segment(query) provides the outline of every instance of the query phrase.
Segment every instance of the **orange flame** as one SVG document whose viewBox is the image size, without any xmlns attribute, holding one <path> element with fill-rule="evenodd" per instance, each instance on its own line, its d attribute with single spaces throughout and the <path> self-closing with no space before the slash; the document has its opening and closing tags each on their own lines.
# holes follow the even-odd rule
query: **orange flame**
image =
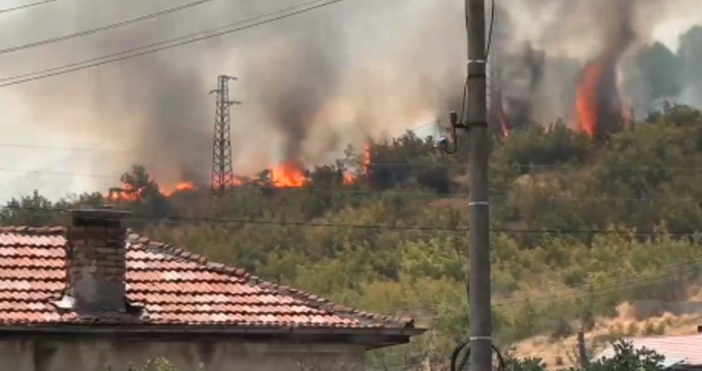
<svg viewBox="0 0 702 371">
<path fill-rule="evenodd" d="M 367 143 L 363 145 L 363 151 L 361 155 L 360 164 L 363 173 L 367 173 L 371 155 L 370 152 L 370 144 Z M 343 175 L 343 184 L 348 185 L 353 183 L 357 180 L 357 176 L 354 174 L 346 171 Z"/>
<path fill-rule="evenodd" d="M 576 89 L 576 108 L 578 123 L 580 130 L 586 133 L 590 136 L 594 136 L 595 130 L 597 123 L 597 111 L 598 107 L 597 96 L 597 87 L 604 73 L 604 64 L 600 62 L 589 63 L 584 70 L 580 81 Z"/>
<path fill-rule="evenodd" d="M 112 188 L 106 193 L 102 195 L 104 199 L 115 202 L 118 201 L 132 201 L 136 200 L 139 195 L 139 191 L 132 188 L 126 184 L 121 187 Z"/>
<path fill-rule="evenodd" d="M 500 112 L 500 116 L 501 130 L 503 137 L 509 137 L 509 129 L 507 125 L 506 118 L 504 112 Z"/>
<path fill-rule="evenodd" d="M 361 162 L 361 166 L 363 167 L 364 172 L 367 172 L 371 159 L 371 148 L 370 144 L 366 143 L 367 144 L 364 144 L 363 154 Z"/>
<path fill-rule="evenodd" d="M 179 182 L 173 189 L 164 187 L 161 191 L 162 194 L 166 196 L 170 196 L 174 193 L 180 191 L 191 190 L 195 188 L 193 183 L 187 182 Z"/>
<path fill-rule="evenodd" d="M 140 195 L 140 190 L 132 189 L 130 185 L 126 184 L 122 184 L 121 187 L 112 188 L 102 196 L 107 200 L 115 202 L 122 201 L 135 201 Z M 167 187 L 159 186 L 159 192 L 165 196 L 170 196 L 179 191 L 193 190 L 195 187 L 193 183 L 189 182 L 179 182 L 173 187 Z"/>
<path fill-rule="evenodd" d="M 356 179 L 356 177 L 354 174 L 347 172 L 346 171 L 343 175 L 343 183 L 344 185 L 348 185 L 354 183 Z"/>
<path fill-rule="evenodd" d="M 280 164 L 270 167 L 270 178 L 273 184 L 278 187 L 301 187 L 306 181 L 306 177 L 297 165 L 291 162 Z"/>
</svg>

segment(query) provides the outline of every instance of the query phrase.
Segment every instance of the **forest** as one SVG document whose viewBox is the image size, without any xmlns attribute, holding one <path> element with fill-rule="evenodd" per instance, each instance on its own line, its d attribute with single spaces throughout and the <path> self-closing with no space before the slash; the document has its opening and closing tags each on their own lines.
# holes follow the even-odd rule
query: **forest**
<svg viewBox="0 0 702 371">
<path fill-rule="evenodd" d="M 174 243 L 220 262 L 245 268 L 268 280 L 289 284 L 364 310 L 414 317 L 431 330 L 408 345 L 370 353 L 368 365 L 401 365 L 443 361 L 465 334 L 470 323 L 466 296 L 467 258 L 467 139 L 461 137 L 458 154 L 446 155 L 436 148 L 434 139 L 419 138 L 410 132 L 397 138 L 369 143 L 364 149 L 349 147 L 345 156 L 334 163 L 307 170 L 305 183 L 298 187 L 277 187 L 266 170 L 246 180 L 208 209 L 206 190 L 192 189 L 165 195 L 143 166 L 136 165 L 122 176 L 123 186 L 135 191 L 135 196 L 115 201 L 100 193 L 67 196 L 64 200 L 52 201 L 35 192 L 8 202 L 0 214 L 1 224 L 37 226 L 68 223 L 65 210 L 82 205 L 112 204 L 132 211 L 131 227 L 161 241 Z M 512 130 L 507 137 L 495 137 L 491 149 L 491 208 L 494 327 L 497 345 L 505 349 L 523 339 L 545 334 L 556 340 L 593 325 L 600 318 L 614 315 L 617 304 L 633 299 L 684 300 L 689 289 L 697 284 L 702 266 L 702 186 L 702 112 L 687 106 L 666 104 L 662 110 L 593 139 L 561 122 Z M 624 334 L 614 334 L 599 339 L 604 343 Z M 653 328 L 645 331 L 661 334 L 665 329 Z"/>
</svg>

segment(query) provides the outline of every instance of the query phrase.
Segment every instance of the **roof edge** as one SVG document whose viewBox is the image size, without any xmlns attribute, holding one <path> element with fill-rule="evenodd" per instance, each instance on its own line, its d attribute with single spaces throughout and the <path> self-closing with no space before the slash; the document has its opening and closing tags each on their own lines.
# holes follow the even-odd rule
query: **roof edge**
<svg viewBox="0 0 702 371">
<path fill-rule="evenodd" d="M 321 343 L 325 344 L 336 343 L 362 346 L 367 350 L 377 349 L 409 343 L 412 337 L 424 333 L 425 329 L 349 328 L 304 328 L 291 326 L 283 327 L 203 325 L 198 326 L 188 325 L 111 325 L 85 324 L 76 325 L 48 324 L 24 324 L 14 325 L 0 325 L 0 331 L 5 339 L 25 340 L 34 338 L 49 339 L 78 340 L 83 339 L 87 340 L 132 339 L 136 341 L 144 340 L 174 342 L 211 341 L 271 342 L 282 343 Z"/>
<path fill-rule="evenodd" d="M 128 230 L 128 241 L 134 248 L 147 250 L 152 249 L 159 253 L 199 264 L 208 269 L 222 274 L 226 274 L 246 280 L 248 284 L 275 291 L 283 295 L 287 295 L 306 302 L 309 306 L 325 310 L 343 316 L 359 319 L 363 321 L 377 321 L 385 324 L 384 328 L 395 329 L 414 329 L 416 321 L 412 318 L 392 316 L 369 312 L 347 307 L 333 302 L 327 298 L 292 287 L 267 281 L 246 271 L 245 269 L 232 267 L 210 261 L 208 258 L 167 243 L 157 242 L 132 230 Z"/>
<path fill-rule="evenodd" d="M 413 328 L 355 328 L 333 327 L 262 326 L 203 325 L 186 325 L 168 324 L 146 325 L 127 325 L 123 324 L 107 325 L 100 325 L 92 323 L 82 324 L 34 324 L 20 323 L 16 325 L 0 325 L 0 332 L 5 334 L 16 333 L 28 333 L 32 332 L 66 334 L 91 334 L 95 335 L 104 334 L 186 334 L 195 335 L 199 334 L 206 335 L 263 335 L 286 334 L 309 335 L 368 335 L 391 336 L 414 336 L 423 334 L 427 329 Z"/>
<path fill-rule="evenodd" d="M 48 227 L 38 227 L 16 226 L 0 226 L 0 233 L 19 233 L 31 235 L 62 235 L 66 232 L 66 228 L 62 226 Z"/>
</svg>

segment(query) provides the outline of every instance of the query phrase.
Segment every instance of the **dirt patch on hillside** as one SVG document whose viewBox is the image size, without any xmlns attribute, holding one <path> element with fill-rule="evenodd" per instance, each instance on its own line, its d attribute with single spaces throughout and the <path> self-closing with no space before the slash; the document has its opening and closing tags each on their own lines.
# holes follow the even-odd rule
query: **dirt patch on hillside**
<svg viewBox="0 0 702 371">
<path fill-rule="evenodd" d="M 617 307 L 617 317 L 611 318 L 597 318 L 594 329 L 586 333 L 585 337 L 589 356 L 598 355 L 611 342 L 622 337 L 635 337 L 655 335 L 685 335 L 697 333 L 697 326 L 702 324 L 702 313 L 677 316 L 667 313 L 643 320 L 636 320 L 634 316 L 634 309 L 631 303 L 623 303 Z M 548 334 L 527 339 L 516 344 L 511 350 L 514 356 L 521 358 L 542 358 L 550 370 L 554 370 L 574 366 L 577 361 L 577 334 L 554 341 Z M 702 301 L 702 289 L 696 288 L 689 297 L 687 301 Z"/>
</svg>

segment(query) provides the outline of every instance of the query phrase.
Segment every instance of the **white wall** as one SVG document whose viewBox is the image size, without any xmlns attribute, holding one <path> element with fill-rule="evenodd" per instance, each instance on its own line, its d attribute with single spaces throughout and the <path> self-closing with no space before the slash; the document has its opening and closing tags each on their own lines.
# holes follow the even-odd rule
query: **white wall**
<svg viewBox="0 0 702 371">
<path fill-rule="evenodd" d="M 105 371 L 107 364 L 111 365 L 114 371 L 126 370 L 130 363 L 136 366 L 141 366 L 148 360 L 163 356 L 178 367 L 179 371 L 194 371 L 201 362 L 207 371 L 363 371 L 364 350 L 361 346 L 351 345 L 306 345 L 222 342 L 218 343 L 151 342 L 131 341 L 104 341 L 0 340 L 0 371 Z"/>
</svg>

